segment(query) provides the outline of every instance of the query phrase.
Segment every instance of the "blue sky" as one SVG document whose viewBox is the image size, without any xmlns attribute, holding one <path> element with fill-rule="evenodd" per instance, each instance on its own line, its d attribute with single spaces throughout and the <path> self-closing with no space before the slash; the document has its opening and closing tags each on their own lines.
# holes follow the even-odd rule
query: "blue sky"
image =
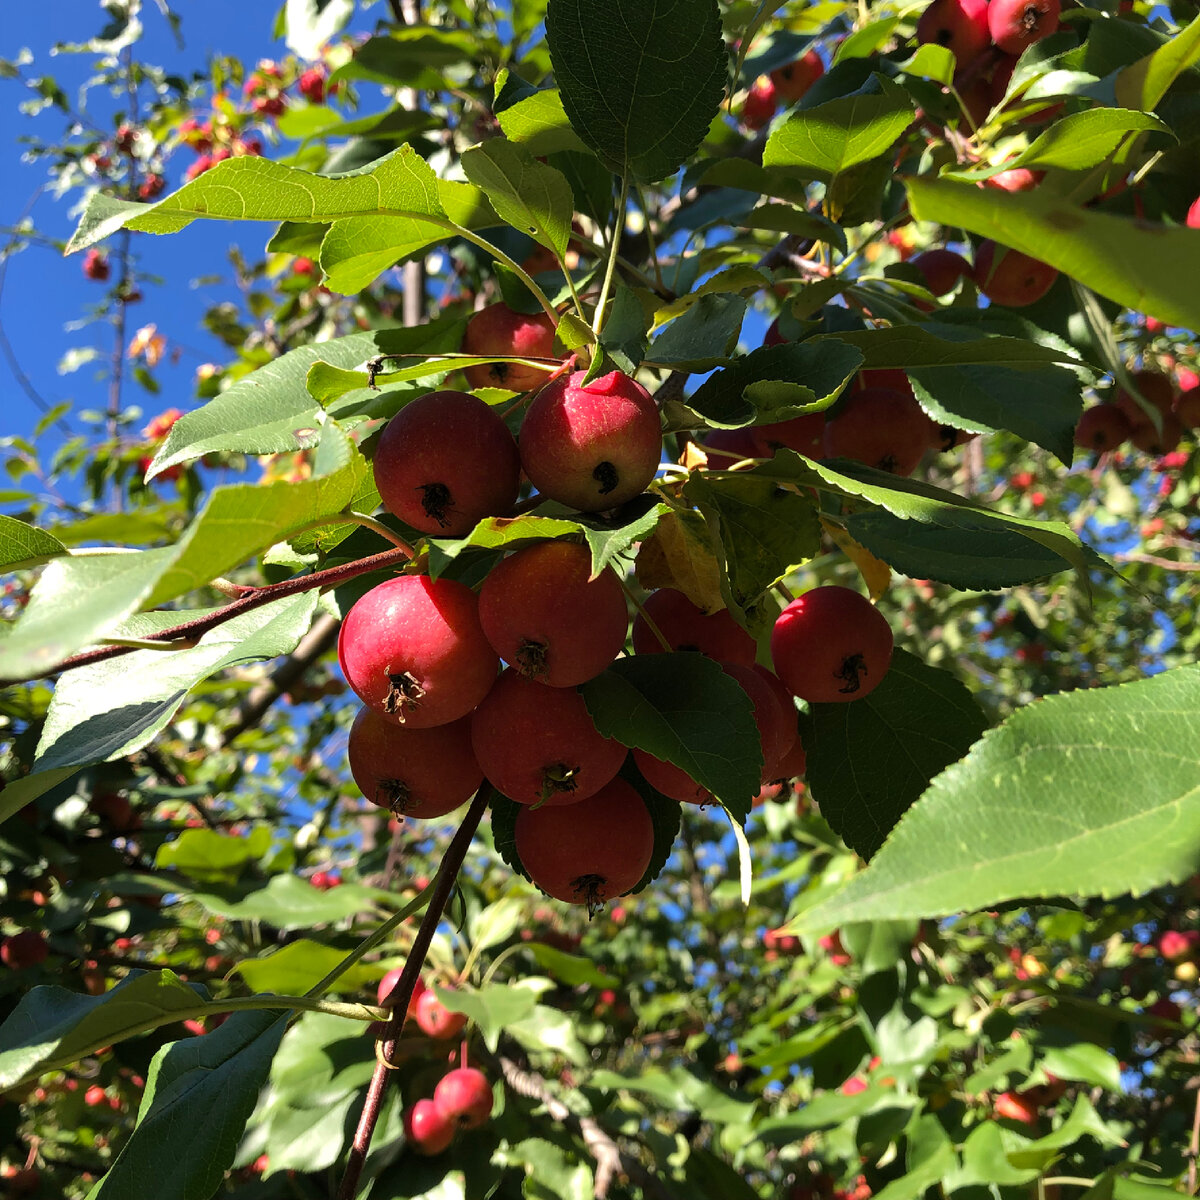
<svg viewBox="0 0 1200 1200">
<path fill-rule="evenodd" d="M 62 376 L 56 367 L 70 349 L 97 346 L 107 362 L 112 346 L 112 328 L 99 322 L 71 331 L 102 298 L 105 285 L 86 280 L 81 273 L 82 255 L 64 258 L 52 247 L 34 246 L 11 259 L 0 300 L 0 322 L 25 375 L 47 403 L 72 400 L 76 409 L 104 409 L 107 401 L 106 385 L 92 364 Z M 143 285 L 144 302 L 129 307 L 130 335 L 142 324 L 154 322 L 183 353 L 177 365 L 160 367 L 161 394 L 156 398 L 133 383 L 127 388 L 126 403 L 140 405 L 148 416 L 173 406 L 186 409 L 195 405 L 193 379 L 196 367 L 205 360 L 224 361 L 228 352 L 200 327 L 202 314 L 214 301 L 234 296 L 230 286 L 195 282 L 199 276 L 224 272 L 229 243 L 239 243 L 251 262 L 260 256 L 270 230 L 253 224 L 234 226 L 198 222 L 180 234 L 158 238 L 136 236 L 145 271 L 162 277 L 162 285 Z M 284 45 L 270 36 L 279 4 L 230 0 L 182 0 L 171 5 L 182 19 L 181 50 L 153 0 L 141 10 L 147 33 L 135 52 L 140 58 L 187 76 L 202 69 L 212 54 L 234 55 L 248 62 L 287 54 Z M 25 70 L 29 76 L 51 74 L 72 100 L 97 63 L 91 54 L 50 54 L 55 41 L 81 42 L 98 33 L 106 18 L 97 0 L 54 0 L 50 3 L 5 4 L 0 30 L 0 57 L 11 61 L 26 47 L 35 59 Z M 0 228 L 12 228 L 49 177 L 45 162 L 22 163 L 19 138 L 35 134 L 47 142 L 60 138 L 66 126 L 62 113 L 52 108 L 31 119 L 18 109 L 32 95 L 18 80 L 0 80 Z M 30 435 L 40 417 L 39 409 L 19 385 L 7 361 L 0 359 L 0 435 Z M 78 193 L 60 199 L 43 192 L 30 213 L 38 229 L 54 237 L 66 238 L 74 227 Z M 112 110 L 100 88 L 92 91 L 90 115 L 99 126 L 110 127 Z M 176 187 L 192 156 L 185 149 L 168 164 L 169 187 Z M 357 16 L 355 26 L 367 28 L 373 21 L 371 13 Z"/>
</svg>

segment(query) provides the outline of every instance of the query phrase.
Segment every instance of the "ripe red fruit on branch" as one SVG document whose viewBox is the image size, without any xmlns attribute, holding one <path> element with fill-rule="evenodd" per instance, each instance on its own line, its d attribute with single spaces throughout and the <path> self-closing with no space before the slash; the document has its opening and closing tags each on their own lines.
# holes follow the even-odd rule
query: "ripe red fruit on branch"
<svg viewBox="0 0 1200 1200">
<path fill-rule="evenodd" d="M 468 321 L 462 345 L 462 353 L 475 356 L 498 355 L 537 358 L 552 358 L 555 328 L 547 314 L 540 311 L 533 314 L 518 313 L 501 302 L 480 310 Z M 471 388 L 494 387 L 523 392 L 539 385 L 548 378 L 546 370 L 507 361 L 466 367 L 464 371 Z"/>
<path fill-rule="evenodd" d="M 389 1007 L 387 1000 L 390 993 L 399 981 L 403 972 L 402 966 L 390 970 L 383 976 L 379 982 L 377 990 L 377 1002 L 380 1006 Z M 415 1018 L 417 1005 L 427 990 L 426 985 L 419 977 L 415 982 L 407 1008 L 406 1019 Z"/>
<path fill-rule="evenodd" d="M 49 956 L 49 948 L 42 933 L 27 929 L 5 938 L 0 945 L 0 962 L 13 970 L 21 970 L 40 964 Z"/>
<path fill-rule="evenodd" d="M 771 71 L 769 77 L 775 88 L 776 95 L 786 103 L 793 103 L 801 98 L 824 73 L 824 65 L 817 51 L 810 49 L 803 56 L 789 64 Z"/>
<path fill-rule="evenodd" d="M 849 702 L 867 696 L 882 680 L 890 664 L 894 638 L 885 618 L 865 597 L 850 589 L 837 586 L 816 587 L 789 604 L 776 620 L 771 637 L 771 651 L 776 673 L 793 694 L 812 703 Z"/>
<path fill-rule="evenodd" d="M 632 786 L 619 777 L 591 796 L 571 806 L 524 809 L 517 815 L 514 834 L 515 848 L 530 879 L 547 894 L 565 902 L 583 904 L 593 913 L 605 902 L 634 888 L 648 869 L 654 846 L 654 826 L 646 805 Z"/>
<path fill-rule="evenodd" d="M 1132 434 L 1133 426 L 1126 414 L 1115 404 L 1102 403 L 1085 410 L 1075 430 L 1074 439 L 1076 445 L 1095 452 L 1112 451 Z"/>
<path fill-rule="evenodd" d="M 445 1006 L 431 989 L 423 991 L 415 1006 L 415 1020 L 420 1029 L 428 1036 L 438 1040 L 448 1040 L 458 1036 L 467 1023 L 467 1014 L 452 1011 Z"/>
<path fill-rule="evenodd" d="M 717 660 L 753 664 L 756 651 L 754 640 L 748 632 L 738 625 L 726 608 L 706 615 L 682 593 L 674 589 L 664 588 L 652 593 L 643 603 L 643 613 L 639 612 L 633 623 L 632 640 L 635 652 L 639 654 L 663 653 L 663 647 L 651 628 L 650 621 L 674 651 L 687 650 L 697 651 Z"/>
<path fill-rule="evenodd" d="M 1027 1124 L 1035 1124 L 1038 1118 L 1038 1112 L 1036 1106 L 1028 1099 L 1015 1092 L 1006 1092 L 997 1096 L 993 1103 L 993 1110 L 997 1116 Z"/>
<path fill-rule="evenodd" d="M 390 420 L 380 437 L 374 460 L 375 481 L 385 507 L 413 527 L 425 533 L 453 537 L 465 536 L 482 518 L 509 514 L 518 495 L 520 461 L 515 441 L 499 414 L 475 396 L 459 391 L 435 391 L 410 402 Z"/>
<path fill-rule="evenodd" d="M 916 32 L 919 43 L 935 43 L 951 50 L 955 57 L 957 66 L 960 70 L 986 48 L 991 39 L 988 27 L 988 0 L 933 0 L 918 21 Z"/>
<path fill-rule="evenodd" d="M 955 288 L 961 278 L 970 276 L 972 269 L 970 263 L 956 252 L 943 248 L 936 248 L 918 253 L 909 260 L 912 266 L 918 269 L 924 277 L 927 288 L 935 296 L 947 295 Z"/>
<path fill-rule="evenodd" d="M 338 644 L 339 664 L 351 689 L 368 705 L 411 728 L 422 729 L 454 721 L 471 711 L 495 683 L 498 661 L 479 624 L 476 597 L 470 589 L 455 581 L 415 575 L 398 577 L 374 587 L 354 604 L 343 621 Z"/>
<path fill-rule="evenodd" d="M 82 265 L 82 271 L 86 278 L 102 282 L 108 280 L 110 273 L 110 266 L 107 256 L 100 251 L 93 248 L 86 252 Z"/>
<path fill-rule="evenodd" d="M 404 1121 L 405 1133 L 409 1143 L 416 1152 L 425 1156 L 433 1156 L 441 1153 L 450 1145 L 455 1133 L 455 1125 L 431 1099 L 419 1099 L 405 1112 Z"/>
<path fill-rule="evenodd" d="M 598 791 L 616 775 L 627 753 L 623 744 L 602 736 L 596 729 L 582 696 L 571 688 L 553 688 L 526 678 L 511 669 L 505 670 L 471 717 L 471 735 L 475 756 L 487 779 L 508 798 L 520 804 L 572 805 Z"/>
<path fill-rule="evenodd" d="M 300 74 L 297 80 L 297 88 L 306 99 L 313 104 L 321 104 L 325 102 L 326 92 L 327 69 L 321 64 L 307 69 Z M 336 86 L 332 90 L 336 91 Z"/>
<path fill-rule="evenodd" d="M 775 674 L 758 664 L 754 664 L 751 669 L 757 677 L 765 683 L 775 703 L 771 711 L 772 729 L 763 735 L 764 760 L 764 779 L 778 779 L 784 777 L 780 769 L 783 762 L 791 753 L 799 738 L 797 726 L 797 713 L 792 695 Z M 768 744 L 779 747 L 772 761 L 766 758 Z"/>
<path fill-rule="evenodd" d="M 1186 215 L 1185 221 L 1185 225 L 1190 228 L 1200 228 L 1200 198 L 1197 198 L 1190 206 Z"/>
<path fill-rule="evenodd" d="M 487 1079 L 480 1071 L 466 1066 L 451 1071 L 440 1080 L 434 1091 L 434 1102 L 448 1119 L 460 1128 L 477 1128 L 486 1122 L 493 1108 L 493 1091 Z"/>
<path fill-rule="evenodd" d="M 752 427 L 751 431 L 757 448 L 757 457 L 771 457 L 781 448 L 791 449 L 810 458 L 820 458 L 822 454 L 822 442 L 827 415 L 823 412 L 800 415 L 786 421 Z"/>
<path fill-rule="evenodd" d="M 499 656 L 521 674 L 554 688 L 573 687 L 595 677 L 613 661 L 624 645 L 628 619 L 625 596 L 617 576 L 607 567 L 591 580 L 592 554 L 585 545 L 561 540 L 543 542 L 517 551 L 492 568 L 479 593 L 479 619 L 486 635 Z"/>
<path fill-rule="evenodd" d="M 994 42 L 1004 52 L 1018 56 L 1030 45 L 1054 33 L 1058 26 L 1061 7 L 1060 0 L 992 0 L 986 7 L 988 29 Z"/>
<path fill-rule="evenodd" d="M 1163 957 L 1168 961 L 1174 962 L 1194 956 L 1200 949 L 1200 931 L 1192 930 L 1185 931 L 1167 930 L 1160 935 L 1159 942 L 1159 950 Z"/>
<path fill-rule="evenodd" d="M 661 422 L 653 398 L 639 383 L 617 370 L 584 384 L 585 373 L 581 371 L 554 380 L 539 392 L 527 411 L 519 436 L 521 465 L 540 493 L 584 512 L 612 509 L 632 499 L 644 490 L 656 474 L 661 454 Z"/>
<path fill-rule="evenodd" d="M 1130 373 L 1130 379 L 1140 394 L 1141 400 L 1123 388 L 1119 390 L 1114 403 L 1125 415 L 1133 426 L 1149 423 L 1150 418 L 1142 402 L 1146 402 L 1160 414 L 1165 416 L 1171 412 L 1175 401 L 1174 385 L 1169 377 L 1154 371 L 1140 370 Z"/>
<path fill-rule="evenodd" d="M 786 718 L 781 707 L 782 703 L 767 680 L 768 673 L 755 666 L 732 662 L 721 662 L 722 669 L 736 681 L 751 701 L 763 759 L 762 781 L 773 778 L 773 772 L 785 752 L 790 749 L 795 733 L 795 720 Z"/>
<path fill-rule="evenodd" d="M 846 393 L 825 426 L 823 444 L 826 457 L 845 457 L 879 469 L 906 476 L 915 470 L 930 443 L 932 422 L 912 396 L 891 389 L 874 387 Z"/>
<path fill-rule="evenodd" d="M 634 761 L 645 780 L 656 790 L 677 802 L 704 805 L 714 802 L 711 792 L 698 783 L 679 766 L 660 759 L 641 748 L 633 748 L 632 753 Z"/>
<path fill-rule="evenodd" d="M 743 124 L 751 130 L 758 130 L 770 121 L 777 109 L 778 103 L 775 84 L 769 77 L 761 76 L 751 86 L 743 103 L 740 116 Z"/>
<path fill-rule="evenodd" d="M 1170 454 L 1178 446 L 1183 434 L 1183 425 L 1173 412 L 1162 416 L 1161 431 L 1148 421 L 1134 425 L 1129 439 L 1134 446 L 1145 453 L 1156 455 Z"/>
<path fill-rule="evenodd" d="M 976 250 L 973 276 L 978 289 L 994 303 L 1012 307 L 1019 307 L 1031 304 L 1042 298 L 1052 287 L 1058 276 L 1057 268 L 1011 249 L 999 246 L 993 240 L 983 240 Z"/>
<path fill-rule="evenodd" d="M 394 721 L 371 708 L 363 708 L 356 716 L 349 735 L 347 754 L 351 775 L 367 799 L 399 816 L 427 819 L 439 817 L 452 811 L 474 795 L 483 780 L 483 772 L 476 761 L 471 745 L 470 721 L 467 717 L 431 728 L 398 727 Z"/>
</svg>

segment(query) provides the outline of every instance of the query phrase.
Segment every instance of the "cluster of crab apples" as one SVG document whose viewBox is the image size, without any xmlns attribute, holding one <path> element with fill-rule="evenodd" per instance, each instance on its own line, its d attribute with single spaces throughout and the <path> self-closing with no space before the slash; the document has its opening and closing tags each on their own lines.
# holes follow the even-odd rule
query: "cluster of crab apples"
<svg viewBox="0 0 1200 1200">
<path fill-rule="evenodd" d="M 445 817 L 487 782 L 521 807 L 515 825 L 515 848 L 531 880 L 556 899 L 596 906 L 638 885 L 655 849 L 653 820 L 640 792 L 621 775 L 630 750 L 597 730 L 579 687 L 603 672 L 619 655 L 695 651 L 717 660 L 750 698 L 761 745 L 763 783 L 803 774 L 795 696 L 812 703 L 843 702 L 865 696 L 880 682 L 891 660 L 892 635 L 886 619 L 859 593 L 843 587 L 815 587 L 790 604 L 778 618 L 771 639 L 774 672 L 756 663 L 756 642 L 725 609 L 704 613 L 680 592 L 664 587 L 638 603 L 631 630 L 626 585 L 609 565 L 595 572 L 588 547 L 567 538 L 521 544 L 494 564 L 477 591 L 452 578 L 405 572 L 372 588 L 348 610 L 339 635 L 339 662 L 349 685 L 364 704 L 350 729 L 348 752 L 350 771 L 366 798 L 401 817 Z M 385 507 L 419 532 L 445 536 L 465 535 L 483 519 L 509 517 L 517 500 L 522 470 L 540 495 L 587 514 L 613 509 L 643 493 L 657 472 L 662 451 L 661 423 L 654 400 L 638 382 L 616 370 L 588 382 L 583 371 L 558 376 L 535 392 L 515 438 L 498 412 L 472 393 L 438 390 L 405 405 L 381 431 L 374 457 L 375 481 Z M 714 798 L 679 767 L 635 748 L 632 761 L 653 789 L 678 801 L 703 804 Z M 527 384 L 507 363 L 503 381 L 510 387 L 535 386 L 545 371 Z"/>
</svg>

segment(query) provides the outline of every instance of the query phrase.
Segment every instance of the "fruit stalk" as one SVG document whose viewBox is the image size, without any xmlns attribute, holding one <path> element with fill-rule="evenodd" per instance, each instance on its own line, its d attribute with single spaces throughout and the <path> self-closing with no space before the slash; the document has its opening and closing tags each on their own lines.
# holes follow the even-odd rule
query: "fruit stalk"
<svg viewBox="0 0 1200 1200">
<path fill-rule="evenodd" d="M 353 1200 L 382 1106 L 393 1059 L 412 995 L 429 947 L 452 891 L 460 868 L 487 806 L 493 789 L 486 781 L 476 794 L 440 865 L 425 914 L 415 936 L 400 978 L 383 1001 L 393 1012 L 377 1048 L 377 1062 L 355 1133 L 348 1162 L 337 1193 L 337 1200 Z"/>
</svg>

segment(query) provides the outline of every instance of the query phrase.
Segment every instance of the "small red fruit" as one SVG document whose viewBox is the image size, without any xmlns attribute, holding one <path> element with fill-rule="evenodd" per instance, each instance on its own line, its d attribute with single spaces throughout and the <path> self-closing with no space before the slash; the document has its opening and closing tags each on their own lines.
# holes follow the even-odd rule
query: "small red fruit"
<svg viewBox="0 0 1200 1200">
<path fill-rule="evenodd" d="M 1114 402 L 1134 427 L 1148 423 L 1150 419 L 1143 402 L 1147 403 L 1164 416 L 1171 413 L 1175 400 L 1175 392 L 1173 383 L 1169 376 L 1147 370 L 1131 371 L 1130 378 L 1140 395 L 1141 400 L 1123 388 L 1118 391 Z"/>
<path fill-rule="evenodd" d="M 748 129 L 757 130 L 766 125 L 774 115 L 778 106 L 778 101 L 775 84 L 769 77 L 760 76 L 750 88 L 743 103 L 740 115 L 741 121 Z"/>
<path fill-rule="evenodd" d="M 943 248 L 936 248 L 918 253 L 909 260 L 912 266 L 918 269 L 924 277 L 926 286 L 934 296 L 943 296 L 949 294 L 957 285 L 960 279 L 971 275 L 972 267 L 964 257 L 953 251 Z"/>
<path fill-rule="evenodd" d="M 1130 437 L 1134 427 L 1125 412 L 1115 404 L 1102 403 L 1085 410 L 1075 430 L 1074 439 L 1076 446 L 1100 453 L 1113 450 Z"/>
<path fill-rule="evenodd" d="M 590 797 L 567 807 L 524 808 L 516 817 L 514 837 L 516 850 L 530 879 L 547 894 L 564 902 L 583 904 L 593 913 L 607 901 L 636 887 L 649 867 L 654 847 L 654 826 L 646 805 L 634 788 L 619 777 Z"/>
<path fill-rule="evenodd" d="M 94 248 L 87 251 L 82 264 L 82 271 L 86 278 L 101 282 L 109 280 L 111 268 L 107 256 L 100 251 Z"/>
<path fill-rule="evenodd" d="M 468 1067 L 452 1070 L 440 1080 L 435 1089 L 434 1102 L 448 1119 L 460 1128 L 477 1128 L 486 1122 L 493 1108 L 493 1091 L 487 1079 L 479 1070 Z"/>
<path fill-rule="evenodd" d="M 153 200 L 165 190 L 167 180 L 160 174 L 150 174 L 138 185 L 138 195 L 141 200 L 146 201 Z"/>
<path fill-rule="evenodd" d="M 891 389 L 874 387 L 845 393 L 833 416 L 825 424 L 823 443 L 825 456 L 849 458 L 884 471 L 906 476 L 915 470 L 930 444 L 932 422 L 912 396 Z"/>
<path fill-rule="evenodd" d="M 639 748 L 633 748 L 632 753 L 634 761 L 645 780 L 656 790 L 664 795 L 681 803 L 691 803 L 704 806 L 714 801 L 711 792 L 699 784 L 680 767 L 660 759 Z"/>
<path fill-rule="evenodd" d="M 406 1137 L 415 1151 L 423 1156 L 432 1156 L 442 1153 L 450 1145 L 455 1133 L 455 1125 L 431 1099 L 420 1099 L 405 1113 L 404 1122 Z"/>
<path fill-rule="evenodd" d="M 308 101 L 313 104 L 323 104 L 326 96 L 326 82 L 328 73 L 324 65 L 317 65 L 302 72 L 297 81 L 297 88 Z"/>
<path fill-rule="evenodd" d="M 467 1023 L 467 1014 L 452 1011 L 445 1007 L 432 990 L 426 989 L 416 1003 L 415 1018 L 420 1029 L 428 1036 L 438 1040 L 447 1040 L 457 1037 Z"/>
<path fill-rule="evenodd" d="M 952 50 L 959 70 L 965 67 L 987 47 L 991 39 L 988 28 L 988 0 L 933 0 L 918 21 L 916 32 L 919 43 L 935 43 Z"/>
<path fill-rule="evenodd" d="M 980 243 L 975 254 L 974 280 L 979 289 L 991 302 L 1011 307 L 1019 307 L 1031 304 L 1042 298 L 1052 287 L 1058 276 L 1056 268 L 1022 253 L 1003 247 L 989 239 Z"/>
<path fill-rule="evenodd" d="M 398 577 L 376 586 L 357 601 L 344 618 L 338 642 L 338 659 L 348 684 L 365 703 L 410 728 L 421 729 L 448 723 L 464 716 L 480 702 L 495 682 L 498 661 L 479 624 L 476 597 L 465 585 L 451 580 L 412 575 Z"/>
<path fill-rule="evenodd" d="M 503 303 L 496 303 L 481 310 L 468 321 L 461 349 L 464 354 L 477 356 L 498 355 L 532 358 L 552 358 L 555 328 L 547 314 L 543 312 L 528 314 L 516 312 Z M 546 370 L 511 362 L 497 362 L 466 367 L 464 371 L 471 388 L 494 387 L 523 392 L 542 384 L 549 376 Z"/>
<path fill-rule="evenodd" d="M 751 427 L 758 457 L 771 457 L 781 448 L 791 449 L 810 458 L 820 458 L 822 454 L 822 443 L 826 420 L 824 411 L 800 416 L 781 422 Z"/>
<path fill-rule="evenodd" d="M 294 259 L 292 266 L 292 271 L 294 275 L 304 277 L 311 277 L 315 275 L 317 271 L 317 264 L 310 258 L 303 256 Z"/>
<path fill-rule="evenodd" d="M 482 628 L 496 652 L 519 673 L 554 688 L 573 687 L 599 675 L 621 652 L 629 622 L 624 592 L 615 573 L 606 566 L 593 580 L 591 551 L 582 544 L 560 540 L 543 542 L 519 550 L 493 567 L 479 593 L 479 616 Z"/>
<path fill-rule="evenodd" d="M 1159 939 L 1159 951 L 1167 961 L 1175 962 L 1195 955 L 1200 948 L 1200 931 L 1194 930 L 1183 931 L 1167 930 L 1162 933 Z"/>
<path fill-rule="evenodd" d="M 1006 53 L 1019 56 L 1030 45 L 1054 33 L 1058 26 L 1061 7 L 1060 0 L 991 0 L 986 9 L 988 29 L 995 44 Z"/>
<path fill-rule="evenodd" d="M 383 976 L 379 982 L 377 990 L 377 1003 L 383 1007 L 389 1007 L 387 1000 L 390 993 L 399 981 L 403 971 L 402 966 L 390 970 Z M 426 985 L 419 977 L 415 983 L 407 1009 L 406 1019 L 415 1018 L 417 1005 L 427 990 Z"/>
<path fill-rule="evenodd" d="M 815 587 L 788 605 L 776 620 L 771 637 L 771 651 L 776 673 L 793 694 L 812 703 L 846 702 L 864 698 L 882 681 L 890 664 L 894 636 L 885 618 L 865 597 L 847 588 L 836 586 Z"/>
<path fill-rule="evenodd" d="M 1190 206 L 1186 215 L 1185 221 L 1185 225 L 1190 228 L 1200 228 L 1200 198 L 1197 198 Z"/>
<path fill-rule="evenodd" d="M 1005 1092 L 996 1097 L 993 1104 L 993 1110 L 997 1116 L 1027 1124 L 1035 1124 L 1038 1118 L 1038 1112 L 1036 1106 L 1028 1099 L 1015 1092 Z"/>
<path fill-rule="evenodd" d="M 632 641 L 636 654 L 664 653 L 663 647 L 651 628 L 651 621 L 673 651 L 697 651 L 717 660 L 753 664 L 756 652 L 755 642 L 749 633 L 737 624 L 727 609 L 721 609 L 707 615 L 683 594 L 675 589 L 663 588 L 652 593 L 645 601 L 633 624 Z"/>
<path fill-rule="evenodd" d="M 1027 168 L 1018 167 L 999 172 L 983 181 L 984 187 L 1011 192 L 1021 192 L 1031 190 L 1038 184 L 1045 172 L 1036 172 Z"/>
<path fill-rule="evenodd" d="M 604 787 L 618 773 L 627 749 L 615 740 L 602 736 L 596 729 L 582 696 L 571 688 L 552 688 L 522 676 L 511 669 L 505 670 L 471 717 L 471 737 L 476 759 L 488 780 L 503 794 L 519 804 L 573 805 Z"/>
<path fill-rule="evenodd" d="M 356 717 L 350 731 L 347 754 L 351 775 L 367 799 L 398 816 L 427 819 L 444 816 L 468 800 L 483 782 L 483 772 L 476 760 L 471 745 L 470 721 L 467 717 L 431 728 L 398 728 L 394 721 L 371 708 L 363 708 Z"/>
<path fill-rule="evenodd" d="M 801 57 L 786 66 L 771 71 L 769 78 L 774 85 L 777 96 L 783 101 L 790 104 L 800 99 L 824 73 L 824 65 L 817 51 L 810 49 Z"/>
<path fill-rule="evenodd" d="M 1158 456 L 1169 454 L 1175 449 L 1183 435 L 1183 426 L 1179 419 L 1172 411 L 1162 416 L 1161 431 L 1157 430 L 1151 422 L 1135 423 L 1129 439 L 1136 448 L 1146 453 Z"/>
<path fill-rule="evenodd" d="M 375 480 L 385 507 L 420 532 L 458 538 L 470 532 L 483 517 L 508 515 L 518 495 L 520 463 L 516 443 L 500 415 L 476 397 L 459 391 L 436 391 L 416 399 L 400 410 L 389 422 L 380 437 L 374 460 Z"/>
<path fill-rule="evenodd" d="M 581 371 L 553 380 L 532 400 L 519 434 L 521 464 L 536 488 L 545 496 L 585 512 L 613 509 L 643 492 L 656 474 L 661 454 L 661 422 L 655 402 L 646 389 L 625 374 L 615 370 L 584 385 L 585 373 Z"/>
<path fill-rule="evenodd" d="M 98 1085 L 93 1085 L 87 1089 L 84 1095 L 84 1103 L 89 1107 L 95 1107 L 106 1105 L 108 1101 L 107 1095 L 105 1089 Z"/>
<path fill-rule="evenodd" d="M 47 958 L 50 951 L 43 934 L 36 931 L 27 929 L 6 938 L 0 944 L 0 962 L 14 970 L 22 970 L 39 964 Z"/>
</svg>

